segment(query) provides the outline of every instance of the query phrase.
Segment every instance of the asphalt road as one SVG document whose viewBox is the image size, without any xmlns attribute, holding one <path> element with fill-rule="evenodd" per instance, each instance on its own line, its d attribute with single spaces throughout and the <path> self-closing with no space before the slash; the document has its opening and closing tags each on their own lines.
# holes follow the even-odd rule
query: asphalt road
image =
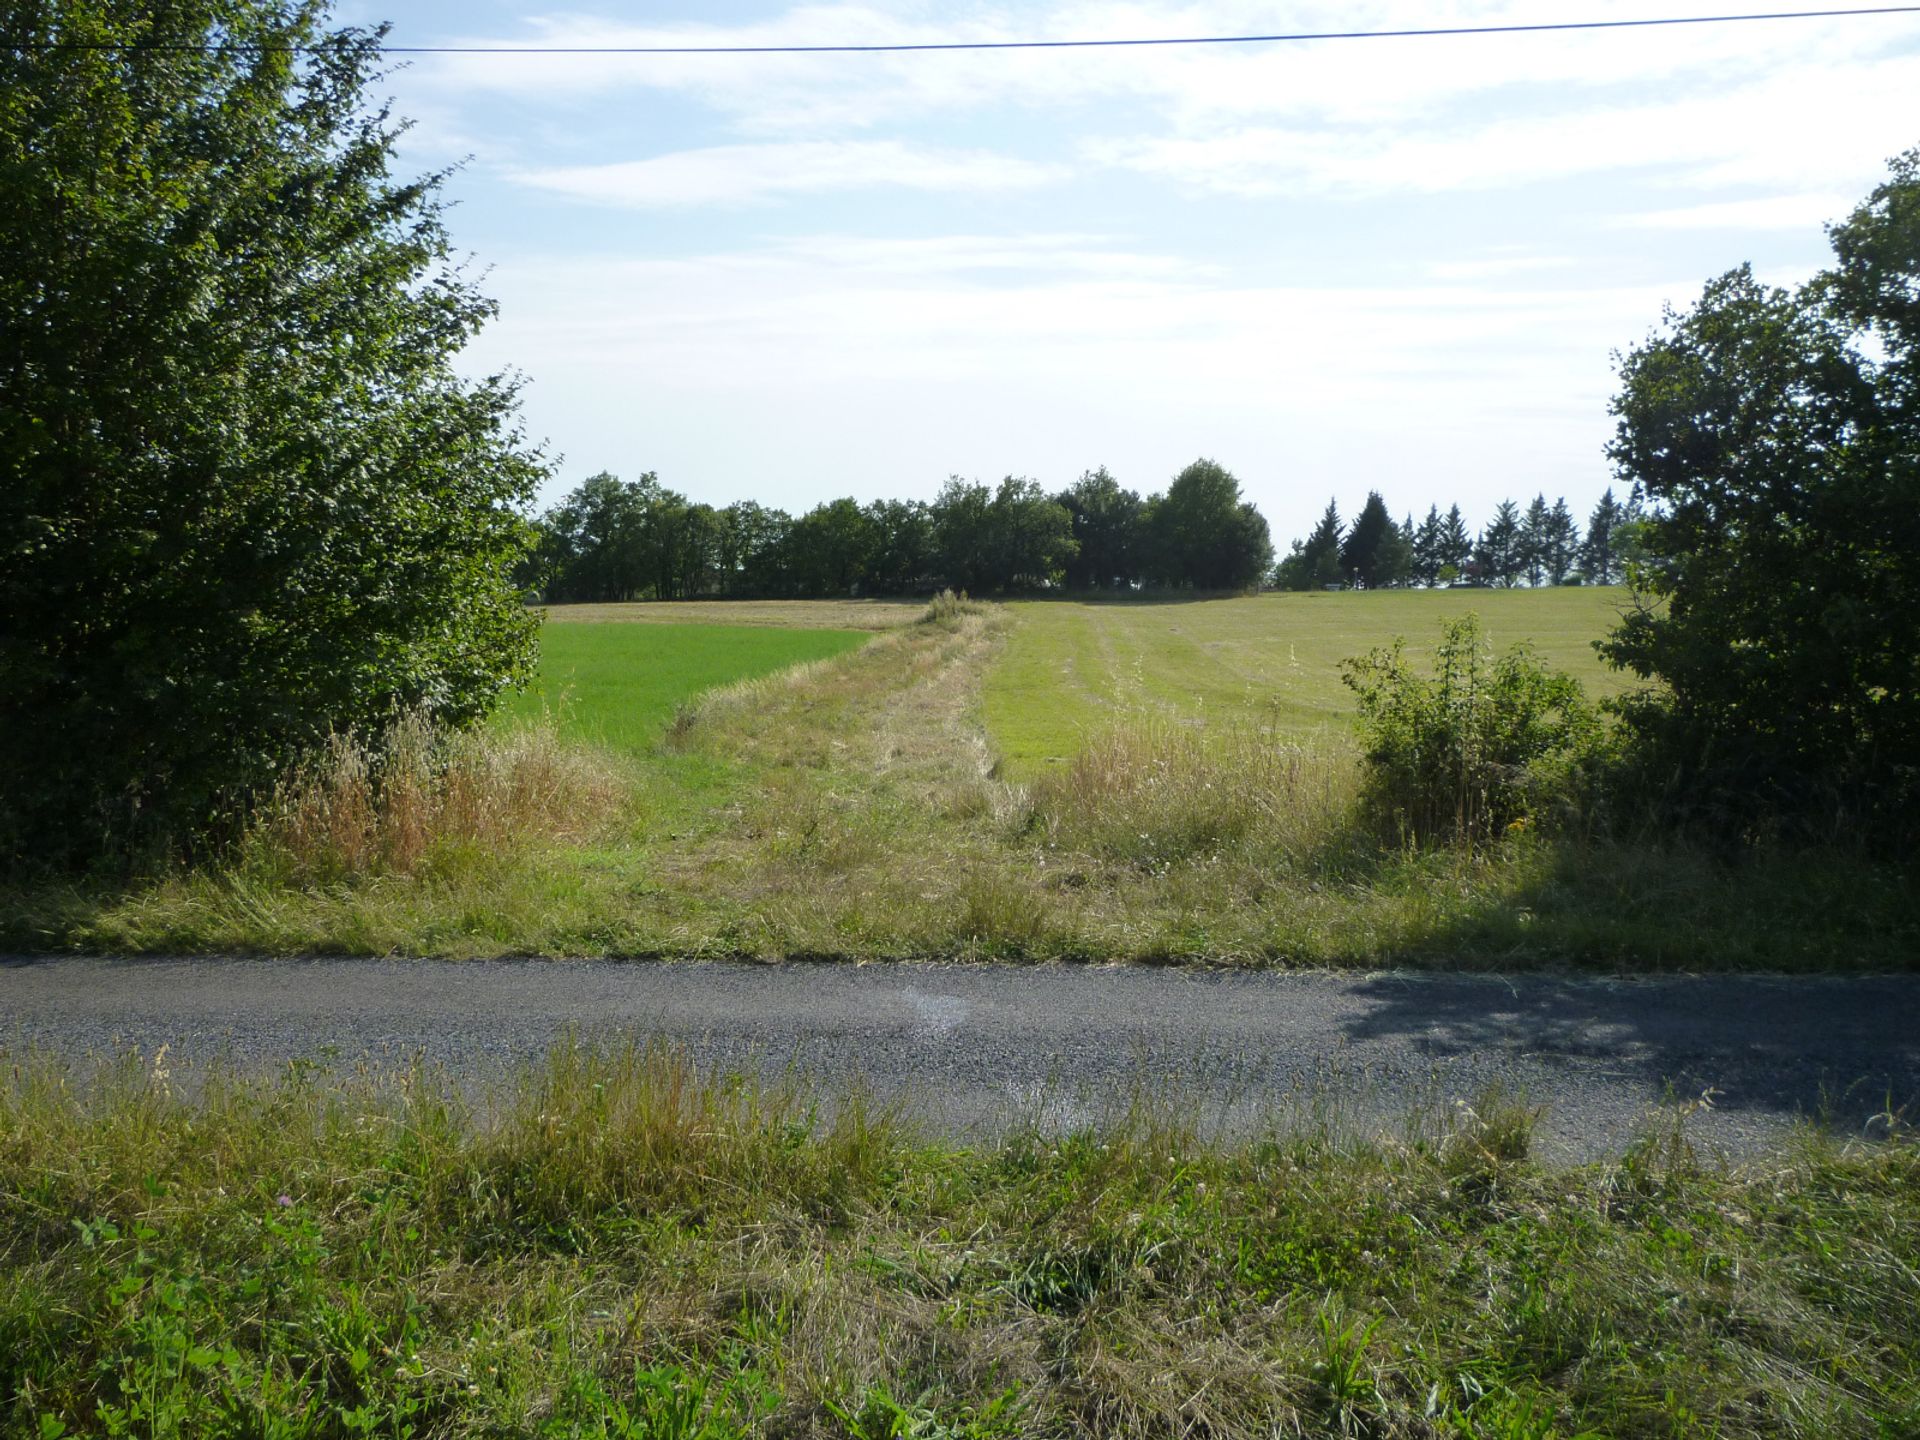
<svg viewBox="0 0 1920 1440">
<path fill-rule="evenodd" d="M 1822 1115 L 1835 1129 L 1872 1134 L 1889 1108 L 1920 1115 L 1920 976 L 1837 978 L 1708 977 L 1619 980 L 1407 974 L 1257 973 L 1135 968 L 642 964 L 622 962 L 0 958 L 0 1048 L 78 1058 L 132 1045 L 149 1053 L 166 1043 L 177 1065 L 218 1059 L 243 1066 L 425 1059 L 477 1086 L 493 1083 L 570 1031 L 588 1039 L 668 1038 L 719 1069 L 801 1070 L 830 1093 L 855 1076 L 882 1097 L 901 1097 L 940 1131 L 970 1135 L 1028 1119 L 1059 1127 L 1084 1122 L 1144 1091 L 1211 1125 L 1239 1128 L 1306 1121 L 1392 1129 L 1498 1086 L 1544 1108 L 1539 1150 L 1558 1159 L 1617 1153 L 1662 1102 L 1712 1096 L 1688 1123 L 1697 1145 L 1739 1155 L 1783 1143 L 1802 1119 Z"/>
</svg>

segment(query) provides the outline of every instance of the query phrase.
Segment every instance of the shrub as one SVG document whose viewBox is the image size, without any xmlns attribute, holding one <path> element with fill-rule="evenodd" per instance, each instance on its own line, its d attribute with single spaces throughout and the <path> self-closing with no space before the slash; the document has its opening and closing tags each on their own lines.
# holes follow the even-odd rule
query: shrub
<svg viewBox="0 0 1920 1440">
<path fill-rule="evenodd" d="M 0 66 L 0 528 L 0 865 L 74 865 L 231 839 L 278 775 L 336 730 L 372 727 L 397 710 L 424 708 L 444 723 L 472 723 L 531 671 L 536 627 L 511 579 L 528 530 L 514 510 L 532 496 L 546 463 L 520 436 L 513 378 L 464 379 L 456 356 L 494 310 L 463 270 L 444 225 L 439 176 L 415 180 L 391 173 L 403 125 L 381 107 L 382 32 L 329 27 L 326 0 L 225 0 L 220 5 L 9 4 Z"/>
<path fill-rule="evenodd" d="M 1566 793 L 1572 772 L 1590 755 L 1599 736 L 1598 722 L 1577 680 L 1543 667 L 1523 645 L 1495 658 L 1474 615 L 1443 624 L 1431 680 L 1413 673 L 1402 641 L 1343 663 L 1343 679 L 1359 698 L 1366 768 L 1365 801 L 1383 827 L 1403 839 L 1480 844 L 1534 818 L 1554 795 Z"/>
</svg>

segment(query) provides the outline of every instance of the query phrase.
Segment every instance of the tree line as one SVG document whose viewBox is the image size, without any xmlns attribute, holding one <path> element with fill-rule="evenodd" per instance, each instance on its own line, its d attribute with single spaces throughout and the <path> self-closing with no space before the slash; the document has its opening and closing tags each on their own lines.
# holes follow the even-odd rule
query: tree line
<svg viewBox="0 0 1920 1440">
<path fill-rule="evenodd" d="M 1378 492 L 1371 492 L 1352 525 L 1345 524 L 1332 500 L 1310 535 L 1295 542 L 1275 570 L 1274 583 L 1280 589 L 1436 587 L 1462 583 L 1504 587 L 1579 584 L 1612 585 L 1625 579 L 1627 564 L 1639 554 L 1646 515 L 1635 493 L 1622 504 L 1609 486 L 1589 516 L 1583 535 L 1564 497 L 1549 504 L 1541 493 L 1523 510 L 1512 500 L 1503 501 L 1476 537 L 1468 528 L 1457 503 L 1443 515 L 1435 504 L 1417 525 L 1411 514 L 1396 523 Z"/>
<path fill-rule="evenodd" d="M 1274 562 L 1268 524 L 1228 470 L 1203 458 L 1182 470 L 1163 492 L 1144 497 L 1118 483 L 1103 466 L 1053 495 L 1033 480 L 1010 476 L 993 485 L 952 477 L 933 501 L 835 499 L 797 516 L 747 500 L 719 508 L 690 500 L 649 473 L 629 482 L 605 473 L 590 477 L 536 522 L 536 544 L 519 577 L 527 589 L 550 601 L 617 601 L 702 596 L 795 598 L 922 593 L 948 586 L 978 595 L 1058 588 L 1089 591 L 1152 588 L 1239 591 L 1263 584 Z"/>
</svg>

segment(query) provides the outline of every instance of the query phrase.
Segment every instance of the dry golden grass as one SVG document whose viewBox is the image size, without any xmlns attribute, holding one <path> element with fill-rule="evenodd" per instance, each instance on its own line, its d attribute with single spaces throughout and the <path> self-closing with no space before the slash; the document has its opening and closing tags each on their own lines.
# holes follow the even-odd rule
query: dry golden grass
<svg viewBox="0 0 1920 1440">
<path fill-rule="evenodd" d="M 1348 823 L 1356 792 L 1357 773 L 1351 748 L 1330 739 L 1308 747 L 1271 730 L 1241 724 L 1206 730 L 1165 721 L 1144 720 L 1098 735 L 1061 770 L 1042 777 L 1029 790 L 1033 824 L 1047 845 L 1154 866 L 1216 856 L 1235 848 L 1301 859 L 1319 850 Z"/>
<path fill-rule="evenodd" d="M 321 753 L 286 779 L 264 808 L 248 844 L 253 860 L 285 867 L 299 878 L 330 878 L 374 874 L 410 874 L 447 846 L 509 851 L 529 841 L 581 841 L 596 834 L 624 809 L 631 783 L 606 755 L 560 739 L 550 723 L 448 735 L 419 714 L 403 717 L 372 742 L 353 735 L 334 735 Z"/>
</svg>

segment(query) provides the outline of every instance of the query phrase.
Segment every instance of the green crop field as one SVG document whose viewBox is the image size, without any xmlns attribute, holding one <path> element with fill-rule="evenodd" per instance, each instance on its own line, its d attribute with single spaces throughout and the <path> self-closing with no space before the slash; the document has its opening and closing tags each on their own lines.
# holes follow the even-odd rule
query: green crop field
<svg viewBox="0 0 1920 1440">
<path fill-rule="evenodd" d="M 1121 723 L 1156 717 L 1194 723 L 1241 717 L 1299 732 L 1346 727 L 1354 713 L 1353 696 L 1341 682 L 1340 661 L 1404 636 L 1413 651 L 1429 649 L 1443 619 L 1476 613 L 1497 649 L 1526 640 L 1548 664 L 1575 675 L 1594 696 L 1624 689 L 1629 679 L 1605 667 L 1592 650 L 1630 598 L 1619 588 L 1566 588 L 1536 591 L 1459 590 L 1289 594 L 1201 601 L 1028 602 L 1011 605 L 1017 622 L 985 685 L 984 711 L 994 747 L 1012 775 L 1039 773 L 1074 756 L 1089 739 Z"/>
<path fill-rule="evenodd" d="M 513 698 L 505 713 L 509 720 L 556 714 L 564 733 L 622 750 L 639 751 L 652 747 L 680 704 L 715 686 L 768 674 L 789 666 L 845 653 L 871 638 L 866 631 L 813 628 L 778 628 L 768 625 L 578 623 L 548 620 L 542 629 L 539 673 L 533 686 Z"/>
</svg>

